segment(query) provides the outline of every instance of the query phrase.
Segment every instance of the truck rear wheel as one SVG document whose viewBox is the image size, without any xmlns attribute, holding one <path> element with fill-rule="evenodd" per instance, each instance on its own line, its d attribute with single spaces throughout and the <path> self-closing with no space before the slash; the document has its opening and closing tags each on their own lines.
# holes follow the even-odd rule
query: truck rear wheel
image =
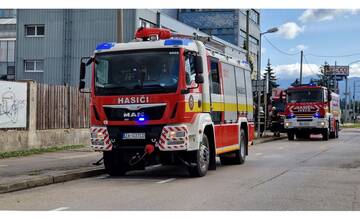
<svg viewBox="0 0 360 220">
<path fill-rule="evenodd" d="M 240 144 L 239 142 L 240 148 L 231 154 L 234 154 L 232 155 L 226 155 L 220 156 L 220 158 L 221 164 L 225 165 L 242 164 L 245 162 L 246 156 L 246 145 L 245 132 L 242 128 L 240 131 Z"/>
<path fill-rule="evenodd" d="M 123 157 L 121 153 L 122 152 L 112 151 L 105 151 L 104 153 L 103 151 L 104 163 L 105 169 L 107 173 L 111 176 L 118 176 L 125 175 L 125 174 L 129 169 L 129 165 L 123 161 Z"/>
<path fill-rule="evenodd" d="M 295 137 L 295 136 L 294 132 L 290 131 L 288 132 L 287 133 L 288 139 L 289 141 L 293 141 Z"/>
<path fill-rule="evenodd" d="M 188 170 L 189 170 L 190 175 L 194 177 L 201 177 L 206 175 L 208 170 L 210 159 L 210 153 L 209 142 L 207 136 L 204 134 L 203 133 L 202 141 L 200 144 L 199 149 L 193 153 L 197 154 L 195 156 L 195 164 L 197 164 L 193 166 L 189 166 Z"/>
</svg>

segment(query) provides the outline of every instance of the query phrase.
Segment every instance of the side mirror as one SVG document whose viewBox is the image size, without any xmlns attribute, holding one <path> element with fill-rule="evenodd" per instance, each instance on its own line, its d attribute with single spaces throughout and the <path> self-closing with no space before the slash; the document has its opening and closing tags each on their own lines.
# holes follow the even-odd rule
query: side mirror
<svg viewBox="0 0 360 220">
<path fill-rule="evenodd" d="M 203 64 L 202 57 L 200 56 L 195 56 L 195 61 L 194 59 L 195 63 L 195 70 L 196 74 L 202 74 L 203 72 Z"/>
<path fill-rule="evenodd" d="M 85 79 L 86 69 L 86 64 L 83 62 L 81 62 L 80 67 L 80 80 L 81 80 Z"/>
<path fill-rule="evenodd" d="M 81 80 L 79 83 L 79 90 L 81 90 L 85 88 L 85 81 Z"/>
<path fill-rule="evenodd" d="M 195 76 L 195 83 L 199 84 L 203 84 L 204 83 L 204 79 L 203 75 L 197 74 Z"/>
</svg>

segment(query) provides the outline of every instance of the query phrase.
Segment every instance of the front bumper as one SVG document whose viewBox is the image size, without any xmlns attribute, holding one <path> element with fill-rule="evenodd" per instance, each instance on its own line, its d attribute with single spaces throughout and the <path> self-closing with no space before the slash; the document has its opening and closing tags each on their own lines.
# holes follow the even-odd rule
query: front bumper
<svg viewBox="0 0 360 220">
<path fill-rule="evenodd" d="M 327 120 L 324 118 L 313 118 L 310 120 L 307 119 L 307 120 L 297 118 L 294 118 L 290 119 L 285 119 L 284 124 L 285 129 L 313 129 L 313 128 L 317 129 L 321 129 L 328 128 L 329 126 L 328 120 Z"/>
<path fill-rule="evenodd" d="M 126 150 L 144 149 L 147 144 L 151 144 L 158 148 L 158 150 L 163 151 L 180 151 L 187 150 L 189 145 L 189 136 L 188 127 L 183 124 L 178 124 L 176 125 L 155 125 L 133 126 L 113 126 L 91 127 L 91 146 L 94 150 L 99 151 L 109 151 L 113 149 Z M 123 136 L 124 133 L 141 133 L 145 134 L 145 138 L 139 139 L 124 139 Z"/>
</svg>

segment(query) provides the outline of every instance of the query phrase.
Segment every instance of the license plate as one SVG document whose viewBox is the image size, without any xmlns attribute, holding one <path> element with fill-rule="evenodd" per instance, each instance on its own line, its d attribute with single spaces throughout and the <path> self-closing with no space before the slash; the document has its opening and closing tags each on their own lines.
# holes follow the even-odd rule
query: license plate
<svg viewBox="0 0 360 220">
<path fill-rule="evenodd" d="M 145 133 L 123 133 L 123 138 L 124 140 L 131 139 L 145 139 Z"/>
<path fill-rule="evenodd" d="M 299 122 L 300 126 L 304 126 L 308 125 L 308 122 L 300 122 L 300 124 Z"/>
</svg>

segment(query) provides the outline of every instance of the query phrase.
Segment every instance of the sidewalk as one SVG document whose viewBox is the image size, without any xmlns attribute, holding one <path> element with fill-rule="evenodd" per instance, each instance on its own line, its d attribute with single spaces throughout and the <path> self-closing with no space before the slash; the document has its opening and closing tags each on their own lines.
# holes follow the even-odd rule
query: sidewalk
<svg viewBox="0 0 360 220">
<path fill-rule="evenodd" d="M 46 185 L 54 183 L 67 181 L 73 179 L 104 173 L 103 166 L 96 166 L 92 164 L 99 160 L 102 156 L 102 153 L 94 152 L 85 146 L 84 148 L 55 152 L 39 154 L 23 157 L 3 159 L 0 159 L 0 193 L 2 193 L 19 190 L 42 185 Z"/>
<path fill-rule="evenodd" d="M 0 159 L 0 194 L 3 193 L 56 183 L 63 182 L 75 179 L 93 176 L 105 173 L 103 165 L 98 166 L 92 165 L 102 157 L 102 154 L 98 152 L 93 152 L 89 147 L 84 147 L 84 148 L 55 152 L 39 154 L 23 157 L 3 159 Z M 284 134 L 280 137 L 273 137 L 272 133 L 268 132 L 261 138 L 255 139 L 254 144 L 258 144 L 285 138 Z"/>
</svg>

